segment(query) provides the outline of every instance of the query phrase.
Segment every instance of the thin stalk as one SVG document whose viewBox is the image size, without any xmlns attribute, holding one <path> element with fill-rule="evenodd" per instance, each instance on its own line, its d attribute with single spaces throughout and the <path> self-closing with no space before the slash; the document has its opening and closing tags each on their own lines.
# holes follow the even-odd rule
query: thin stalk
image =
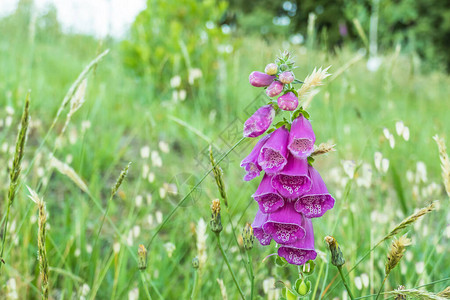
<svg viewBox="0 0 450 300">
<path fill-rule="evenodd" d="M 351 291 L 349 286 L 348 285 L 342 272 L 342 266 L 337 266 L 338 270 L 344 285 L 347 291 L 350 298 L 350 299 L 354 300 L 354 297 Z"/>
<path fill-rule="evenodd" d="M 389 274 L 386 274 L 383 281 L 381 286 L 379 290 L 375 299 L 376 300 L 378 299 L 380 295 L 382 290 L 383 290 L 384 285 L 387 279 Z"/>
<path fill-rule="evenodd" d="M 222 246 L 220 239 L 220 234 L 218 233 L 216 233 L 217 243 L 223 257 L 226 263 L 230 273 L 237 288 L 241 296 L 241 298 L 245 300 L 245 297 L 241 288 L 233 271 L 230 264 L 226 254 Z"/>
<path fill-rule="evenodd" d="M 140 273 L 142 284 L 144 288 L 144 290 L 148 300 L 151 300 L 151 298 L 147 285 L 147 283 L 144 272 L 141 271 Z"/>
<path fill-rule="evenodd" d="M 245 136 L 237 142 L 218 160 L 214 166 L 207 171 L 204 175 L 196 184 L 180 201 L 172 210 L 167 216 L 155 232 L 149 242 L 146 249 L 150 249 L 151 245 L 153 241 L 161 230 L 167 223 L 171 218 L 176 211 L 188 198 L 198 187 L 206 178 L 213 170 L 215 166 L 217 166 L 236 148 L 241 142 L 245 140 Z"/>
<path fill-rule="evenodd" d="M 250 254 L 250 251 L 247 250 L 247 261 L 249 268 L 250 272 L 251 288 L 251 298 L 249 299 L 253 300 L 254 288 L 254 274 L 253 269 L 252 258 Z"/>
<path fill-rule="evenodd" d="M 195 299 L 196 292 L 198 283 L 198 271 L 196 268 L 194 271 L 194 280 L 191 294 L 190 299 L 191 300 Z"/>
</svg>

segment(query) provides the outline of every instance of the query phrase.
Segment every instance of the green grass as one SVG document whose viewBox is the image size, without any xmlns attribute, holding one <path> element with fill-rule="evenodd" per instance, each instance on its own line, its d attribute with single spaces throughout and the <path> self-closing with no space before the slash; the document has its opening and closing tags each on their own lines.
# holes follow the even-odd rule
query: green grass
<svg viewBox="0 0 450 300">
<path fill-rule="evenodd" d="M 187 179 L 192 186 L 203 176 L 209 167 L 207 142 L 199 133 L 212 141 L 219 153 L 224 153 L 240 138 L 242 122 L 249 116 L 244 109 L 262 92 L 248 84 L 248 74 L 253 70 L 260 70 L 278 54 L 280 43 L 268 45 L 256 38 L 243 39 L 234 54 L 223 61 L 223 79 L 218 82 L 198 81 L 198 91 L 179 104 L 170 101 L 172 91 L 168 81 L 166 92 L 157 94 L 149 79 L 136 78 L 123 68 L 119 46 L 111 40 L 103 43 L 81 36 L 50 36 L 40 31 L 32 42 L 25 34 L 3 22 L 0 29 L 0 105 L 14 108 L 11 127 L 6 126 L 8 112 L 0 109 L 1 172 L 1 215 L 3 220 L 9 183 L 7 163 L 14 157 L 9 149 L 14 146 L 26 91 L 31 90 L 31 125 L 24 156 L 22 184 L 12 207 L 4 257 L 5 263 L 0 272 L 0 295 L 5 295 L 7 279 L 15 279 L 20 299 L 39 298 L 40 285 L 37 249 L 37 207 L 28 199 L 25 185 L 32 187 L 46 202 L 48 214 L 47 253 L 50 270 L 50 296 L 67 299 L 79 296 L 84 283 L 91 287 L 85 298 L 110 299 L 126 299 L 131 290 L 138 288 L 140 297 L 146 298 L 146 288 L 153 299 L 188 299 L 192 292 L 195 274 L 190 262 L 197 254 L 194 228 L 200 218 L 209 223 L 211 199 L 219 197 L 214 179 L 208 175 L 195 196 L 179 208 L 148 249 L 148 266 L 142 278 L 137 267 L 138 244 L 148 244 L 157 227 L 157 215 L 167 216 L 190 187 L 179 186 L 180 195 L 160 197 L 160 189 Z M 445 256 L 448 248 L 448 200 L 442 184 L 437 146 L 431 138 L 437 133 L 449 140 L 448 98 L 450 78 L 442 73 L 421 74 L 408 55 L 396 56 L 390 51 L 382 57 L 383 63 L 376 73 L 367 72 L 365 57 L 335 78 L 329 77 L 309 109 L 318 142 L 333 140 L 338 151 L 317 159 L 315 163 L 337 201 L 335 208 L 314 222 L 317 250 L 327 254 L 323 238 L 331 234 L 338 240 L 347 262 L 342 269 L 347 270 L 379 240 L 406 216 L 436 199 L 441 200 L 440 209 L 426 216 L 407 232 L 413 241 L 399 267 L 393 270 L 386 284 L 386 289 L 391 290 L 401 284 L 411 288 L 450 276 Z M 36 157 L 37 152 L 67 91 L 85 66 L 107 46 L 110 52 L 89 76 L 85 104 L 73 117 L 60 146 L 53 151 L 55 157 L 70 164 L 88 186 L 89 194 L 82 192 L 69 177 L 49 168 L 49 157 L 65 118 L 66 110 Z M 250 149 L 244 144 L 236 148 L 222 164 L 232 218 L 239 235 L 246 222 L 251 222 L 258 206 L 250 199 L 259 182 L 243 183 L 239 162 Z M 220 299 L 220 290 L 216 278 L 223 278 L 230 300 L 239 297 L 212 233 L 207 228 L 207 264 L 200 269 L 196 295 L 198 299 Z M 384 276 L 384 264 L 389 245 L 388 241 L 379 247 L 349 275 L 349 282 L 356 297 L 376 293 Z M 275 246 L 263 247 L 255 244 L 252 253 L 255 278 L 255 294 L 265 298 L 263 282 L 270 277 L 294 284 L 297 274 L 296 267 L 277 268 L 273 259 L 261 260 L 275 251 Z M 358 54 L 346 48 L 332 56 L 292 46 L 298 66 L 296 76 L 303 79 L 315 67 L 332 65 L 330 73 L 335 73 Z M 345 287 L 336 284 L 337 269 L 325 262 L 326 256 L 318 255 L 316 272 L 310 279 L 318 297 L 329 283 L 333 282 L 325 299 L 342 296 Z M 351 183 L 346 198 L 342 160 L 353 160 L 357 163 L 367 163 L 373 168 L 370 188 Z M 223 217 L 224 229 L 221 239 L 244 293 L 250 296 L 250 281 L 234 247 L 233 234 L 227 230 L 229 218 Z M 115 180 L 130 160 L 132 164 L 118 194 L 110 201 L 108 214 L 96 244 L 96 238 Z M 406 177 L 407 170 L 415 171 L 418 160 L 426 164 L 428 181 L 419 183 L 409 182 Z M 374 168 L 374 154 L 378 150 L 390 161 L 390 169 L 385 175 Z M 152 165 L 152 159 L 140 157 L 141 148 L 147 146 L 161 156 L 162 166 Z M 410 130 L 410 139 L 406 142 L 395 133 L 395 123 L 401 119 Z M 354 280 L 365 272 L 369 278 L 369 286 L 358 291 Z M 395 137 L 395 148 L 391 150 L 382 129 L 387 127 Z M 421 194 L 432 181 L 440 187 L 431 194 Z M 145 164 L 154 175 L 153 183 L 142 176 Z M 170 258 L 164 246 L 169 241 L 177 248 Z M 437 292 L 449 284 L 441 282 L 427 289 Z M 127 238 L 138 226 L 140 233 L 127 244 Z M 161 140 L 170 146 L 166 154 L 158 146 Z M 92 127 L 82 132 L 83 121 L 90 121 Z M 139 196 L 143 197 L 142 206 L 135 203 Z M 422 262 L 423 272 L 416 272 Z"/>
</svg>

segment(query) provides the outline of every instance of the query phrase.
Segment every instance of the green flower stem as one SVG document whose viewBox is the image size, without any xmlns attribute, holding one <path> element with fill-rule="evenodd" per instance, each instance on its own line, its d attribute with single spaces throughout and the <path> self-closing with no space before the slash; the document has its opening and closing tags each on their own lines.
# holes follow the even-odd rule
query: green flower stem
<svg viewBox="0 0 450 300">
<path fill-rule="evenodd" d="M 224 250 L 223 249 L 220 239 L 220 233 L 215 233 L 217 239 L 217 243 L 223 257 L 228 267 L 229 271 L 232 276 L 234 282 L 241 296 L 241 298 L 245 300 L 245 297 L 243 292 L 240 286 L 232 269 L 228 259 Z"/>
<path fill-rule="evenodd" d="M 385 283 L 388 277 L 389 273 L 385 275 L 384 279 L 380 288 L 375 299 L 376 300 L 378 299 L 383 289 Z"/>
<path fill-rule="evenodd" d="M 145 275 L 143 271 L 141 271 L 140 274 L 142 282 L 143 288 L 144 286 L 145 293 L 147 297 L 148 300 L 152 300 L 151 299 L 150 293 L 148 289 L 146 280 Z"/>
<path fill-rule="evenodd" d="M 348 285 L 342 272 L 342 266 L 337 266 L 338 270 L 344 285 L 347 291 L 350 298 L 350 299 L 354 300 L 354 297 L 351 291 L 349 286 Z"/>
<path fill-rule="evenodd" d="M 253 300 L 254 288 L 254 274 L 253 269 L 252 258 L 249 250 L 246 251 L 247 255 L 247 261 L 249 268 L 250 272 L 251 290 L 251 298 L 249 299 Z"/>
<path fill-rule="evenodd" d="M 194 272 L 194 280 L 191 294 L 190 299 L 191 300 L 195 299 L 196 292 L 198 283 L 198 269 L 195 269 Z"/>
</svg>

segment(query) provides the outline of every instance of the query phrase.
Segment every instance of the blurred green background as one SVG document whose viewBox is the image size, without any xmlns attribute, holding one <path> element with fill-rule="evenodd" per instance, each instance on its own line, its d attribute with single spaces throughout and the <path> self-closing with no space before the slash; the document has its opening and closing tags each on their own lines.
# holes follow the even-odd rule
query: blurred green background
<svg viewBox="0 0 450 300">
<path fill-rule="evenodd" d="M 247 76 L 254 70 L 262 71 L 284 49 L 289 49 L 297 61 L 296 77 L 302 81 L 316 67 L 331 65 L 329 78 L 313 97 L 309 111 L 318 143 L 330 141 L 336 144 L 337 152 L 318 158 L 315 164 L 336 199 L 336 207 L 314 223 L 318 256 L 316 272 L 310 279 L 314 288 L 310 299 L 345 299 L 344 287 L 336 281 L 337 271 L 329 262 L 323 237 L 331 234 L 339 240 L 349 268 L 403 218 L 434 200 L 440 200 L 439 208 L 407 231 L 413 242 L 400 266 L 392 272 L 384 289 L 391 290 L 402 284 L 410 288 L 449 277 L 448 252 L 450 234 L 448 200 L 442 180 L 438 149 L 432 137 L 437 134 L 449 141 L 449 51 L 450 7 L 446 1 L 375 0 L 371 1 L 236 1 L 150 0 L 123 37 L 96 37 L 67 31 L 60 25 L 56 8 L 48 8 L 44 14 L 35 12 L 32 0 L 21 0 L 13 13 L 0 19 L 0 105 L 0 160 L 1 214 L 4 219 L 9 179 L 9 168 L 25 96 L 31 90 L 31 126 L 25 151 L 22 184 L 12 210 L 10 231 L 6 244 L 5 265 L 0 274 L 0 299 L 38 299 L 40 284 L 37 251 L 36 205 L 28 199 L 25 185 L 32 187 L 46 200 L 49 224 L 47 250 L 49 254 L 51 299 L 145 299 L 146 292 L 133 257 L 139 244 L 147 245 L 159 224 L 209 168 L 207 149 L 212 143 L 217 157 L 227 151 L 241 136 L 243 123 L 266 99 L 262 91 L 249 85 Z M 177 211 L 149 249 L 149 263 L 145 274 L 152 299 L 189 299 L 194 285 L 193 257 L 201 255 L 205 258 L 199 272 L 195 299 L 221 299 L 222 294 L 217 278 L 223 280 L 229 300 L 239 298 L 208 227 L 211 200 L 219 196 L 213 177 L 208 176 L 190 200 Z M 243 183 L 239 162 L 249 153 L 252 141 L 235 149 L 222 165 L 231 208 L 230 212 L 238 237 L 246 222 L 252 221 L 257 208 L 251 197 L 259 182 Z M 262 260 L 276 250 L 274 244 L 264 248 L 255 244 L 252 254 L 254 263 L 256 294 L 263 299 L 278 299 L 281 290 L 273 288 L 275 280 L 294 284 L 298 272 L 295 267 L 277 268 L 272 259 Z M 385 242 L 348 277 L 356 297 L 372 294 L 378 290 L 384 275 L 384 263 L 390 242 Z M 68 109 L 64 111 L 54 128 L 49 129 L 67 91 L 85 66 L 106 48 L 111 50 L 89 74 L 84 106 L 72 116 L 66 131 L 61 133 Z M 234 244 L 230 225 L 224 211 L 224 242 L 233 267 L 245 291 L 250 289 L 239 247 Z M 94 200 L 106 209 L 110 190 L 120 172 L 131 161 L 132 165 L 119 193 L 110 204 L 107 220 L 95 244 L 102 213 L 94 204 Z M 71 167 L 88 186 L 89 194 L 82 192 L 70 178 L 52 167 L 50 154 Z M 381 169 L 374 158 L 379 151 L 390 165 Z M 426 287 L 436 293 L 449 285 L 447 281 Z M 399 124 L 409 127 L 408 136 Z"/>
</svg>

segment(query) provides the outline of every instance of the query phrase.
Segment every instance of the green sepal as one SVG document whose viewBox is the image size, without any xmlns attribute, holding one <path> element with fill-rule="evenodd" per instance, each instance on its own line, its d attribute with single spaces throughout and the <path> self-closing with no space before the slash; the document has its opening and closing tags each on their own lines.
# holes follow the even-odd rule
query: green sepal
<svg viewBox="0 0 450 300">
<path fill-rule="evenodd" d="M 296 292 L 294 292 L 289 289 L 285 287 L 284 289 L 283 287 L 283 293 L 287 300 L 297 300 L 298 296 Z"/>
<path fill-rule="evenodd" d="M 311 291 L 311 283 L 310 281 L 306 279 L 302 280 L 300 277 L 299 279 L 297 279 L 294 286 L 295 286 L 295 292 L 296 292 L 298 297 L 306 297 Z"/>
<path fill-rule="evenodd" d="M 275 128 L 272 128 L 268 130 L 267 133 L 268 134 L 273 133 L 271 132 L 275 131 Z"/>
<path fill-rule="evenodd" d="M 286 259 L 282 257 L 278 256 L 277 256 L 275 260 L 275 264 L 279 267 L 285 267 L 288 263 Z"/>
<path fill-rule="evenodd" d="M 316 266 L 316 263 L 312 260 L 308 260 L 305 264 L 304 266 L 309 265 L 309 271 L 306 271 L 302 272 L 304 275 L 308 276 L 313 274 Z M 310 158 L 314 160 L 312 157 Z"/>
<path fill-rule="evenodd" d="M 315 160 L 312 156 L 309 156 L 307 159 L 307 161 L 310 166 L 313 166 L 313 164 Z"/>
<path fill-rule="evenodd" d="M 303 109 L 303 107 L 299 107 L 292 115 L 291 120 L 293 121 L 297 118 L 298 118 L 301 113 L 305 118 L 309 120 L 310 118 L 310 116 L 308 112 Z"/>
</svg>

